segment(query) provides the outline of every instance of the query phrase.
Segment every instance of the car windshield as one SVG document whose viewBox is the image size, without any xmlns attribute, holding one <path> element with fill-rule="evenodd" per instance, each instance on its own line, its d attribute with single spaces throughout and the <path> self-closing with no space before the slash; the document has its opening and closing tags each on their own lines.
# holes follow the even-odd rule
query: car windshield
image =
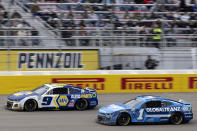
<svg viewBox="0 0 197 131">
<path fill-rule="evenodd" d="M 37 93 L 38 94 L 42 94 L 46 92 L 49 88 L 48 86 L 45 85 L 41 86 L 31 91 Z"/>
<path fill-rule="evenodd" d="M 132 99 L 134 100 L 130 100 L 124 103 L 126 105 L 130 107 L 135 107 L 141 103 L 143 101 L 139 99 Z"/>
</svg>

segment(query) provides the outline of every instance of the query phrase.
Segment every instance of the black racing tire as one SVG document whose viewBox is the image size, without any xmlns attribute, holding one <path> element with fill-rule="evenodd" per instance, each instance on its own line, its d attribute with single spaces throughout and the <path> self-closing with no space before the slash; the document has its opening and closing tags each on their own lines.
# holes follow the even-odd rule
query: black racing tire
<svg viewBox="0 0 197 131">
<path fill-rule="evenodd" d="M 129 114 L 127 113 L 120 113 L 117 118 L 117 125 L 123 126 L 127 126 L 131 121 L 131 118 Z"/>
<path fill-rule="evenodd" d="M 24 105 L 24 110 L 30 112 L 35 111 L 37 109 L 38 105 L 36 101 L 37 100 L 30 99 L 26 101 Z"/>
<path fill-rule="evenodd" d="M 78 100 L 77 100 L 75 104 L 75 108 L 78 110 L 84 110 L 88 108 L 88 101 L 85 99 L 80 99 Z"/>
<path fill-rule="evenodd" d="M 182 123 L 183 123 L 183 121 L 184 119 L 182 114 L 178 112 L 176 112 L 172 114 L 169 120 L 171 124 L 178 125 Z"/>
</svg>

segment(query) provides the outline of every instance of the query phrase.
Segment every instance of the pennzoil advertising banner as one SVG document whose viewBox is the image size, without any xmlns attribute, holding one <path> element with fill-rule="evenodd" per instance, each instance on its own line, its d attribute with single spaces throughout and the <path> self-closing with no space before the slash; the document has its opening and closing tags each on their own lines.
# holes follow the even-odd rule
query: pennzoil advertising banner
<svg viewBox="0 0 197 131">
<path fill-rule="evenodd" d="M 84 88 L 88 87 L 96 89 L 98 93 L 140 93 L 163 92 L 197 92 L 197 75 L 195 74 L 132 74 L 128 75 L 120 74 L 122 75 L 117 74 L 95 75 L 42 75 L 36 74 L 38 75 L 27 75 L 21 76 L 23 75 L 16 76 L 18 75 L 6 76 L 0 76 L 0 84 L 1 82 L 0 90 L 0 94 L 7 94 L 18 91 L 23 90 L 31 90 L 43 84 L 48 83 L 62 83 L 74 85 L 79 87 Z"/>
<path fill-rule="evenodd" d="M 0 50 L 0 58 L 1 56 L 0 63 L 0 71 L 47 71 L 66 70 L 97 70 L 99 67 L 99 51 L 97 50 L 64 50 L 66 49 L 58 50 L 18 50 L 14 49 L 9 51 L 5 50 Z"/>
</svg>

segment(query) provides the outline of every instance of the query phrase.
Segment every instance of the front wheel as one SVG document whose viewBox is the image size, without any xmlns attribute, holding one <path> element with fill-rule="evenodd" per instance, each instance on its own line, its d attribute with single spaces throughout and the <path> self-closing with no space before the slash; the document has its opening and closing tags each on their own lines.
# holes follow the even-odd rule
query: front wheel
<svg viewBox="0 0 197 131">
<path fill-rule="evenodd" d="M 77 100 L 77 101 L 75 105 L 75 108 L 78 110 L 84 110 L 88 108 L 88 101 L 85 99 L 81 99 Z"/>
<path fill-rule="evenodd" d="M 119 114 L 119 115 L 117 119 L 117 124 L 121 126 L 125 126 L 129 124 L 131 120 L 130 116 L 128 116 L 130 115 L 126 113 L 123 113 Z"/>
<path fill-rule="evenodd" d="M 26 111 L 30 111 L 28 112 L 32 111 L 35 111 L 37 108 L 37 102 L 35 100 L 29 99 L 31 100 L 27 100 L 24 105 L 24 110 Z"/>
<path fill-rule="evenodd" d="M 182 114 L 178 113 L 173 113 L 170 118 L 170 123 L 177 125 L 182 123 L 183 122 L 183 118 Z"/>
</svg>

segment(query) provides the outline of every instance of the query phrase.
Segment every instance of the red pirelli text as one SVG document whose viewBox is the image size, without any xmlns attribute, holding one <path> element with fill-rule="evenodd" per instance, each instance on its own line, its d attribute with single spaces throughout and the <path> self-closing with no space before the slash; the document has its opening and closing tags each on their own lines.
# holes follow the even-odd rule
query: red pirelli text
<svg viewBox="0 0 197 131">
<path fill-rule="evenodd" d="M 166 89 L 173 89 L 173 78 L 171 77 L 140 77 L 138 78 L 122 78 L 121 87 L 122 90 L 144 90 L 142 89 L 148 90 L 157 89 L 155 90 Z"/>
</svg>

